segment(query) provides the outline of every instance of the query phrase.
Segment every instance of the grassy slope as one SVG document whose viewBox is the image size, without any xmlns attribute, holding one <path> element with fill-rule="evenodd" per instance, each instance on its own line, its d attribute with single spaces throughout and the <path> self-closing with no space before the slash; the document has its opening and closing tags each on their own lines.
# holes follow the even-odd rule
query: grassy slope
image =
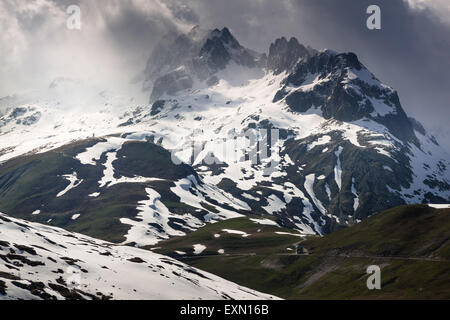
<svg viewBox="0 0 450 320">
<path fill-rule="evenodd" d="M 218 255 L 217 250 L 223 249 L 226 255 L 236 255 L 243 254 L 247 255 L 256 254 L 270 254 L 274 252 L 280 253 L 287 252 L 286 248 L 297 242 L 301 241 L 300 237 L 291 235 L 277 234 L 274 232 L 281 232 L 294 233 L 292 230 L 280 228 L 276 226 L 262 225 L 249 220 L 253 216 L 235 218 L 206 225 L 198 230 L 181 237 L 175 237 L 157 244 L 155 251 L 164 254 L 176 257 L 186 258 L 175 253 L 175 250 L 185 252 L 191 259 L 193 255 L 193 244 L 201 244 L 207 247 L 200 255 Z M 246 232 L 250 236 L 244 237 L 241 235 L 228 233 L 222 230 L 227 229 Z M 261 219 L 261 216 L 255 216 L 256 219 Z M 221 237 L 214 237 L 217 233 Z"/>
<path fill-rule="evenodd" d="M 272 248 L 261 239 L 261 245 L 265 247 L 255 256 L 215 256 L 184 259 L 187 263 L 243 285 L 288 299 L 428 299 L 450 299 L 450 265 L 449 258 L 450 242 L 450 209 L 437 210 L 423 205 L 397 207 L 378 214 L 350 228 L 338 231 L 322 238 L 311 238 L 304 241 L 304 246 L 314 251 L 312 255 L 306 256 L 280 254 L 282 246 Z M 373 264 L 381 267 L 381 290 L 368 290 L 366 286 L 366 267 Z M 165 242 L 160 244 L 166 249 L 174 250 L 176 241 L 172 240 L 166 248 Z M 208 238 L 207 230 L 200 230 L 204 234 L 198 240 Z M 195 232 L 188 236 L 195 238 Z M 215 227 L 220 228 L 220 221 Z M 178 238 L 177 243 L 183 243 Z"/>
<path fill-rule="evenodd" d="M 170 160 L 170 153 L 159 146 L 150 143 L 136 142 L 126 143 L 118 153 L 118 159 L 114 163 L 116 175 L 131 177 L 137 175 L 168 179 L 168 181 L 158 181 L 145 183 L 118 184 L 111 187 L 99 188 L 98 182 L 103 175 L 105 154 L 97 165 L 83 165 L 74 157 L 102 139 L 89 139 L 69 144 L 46 153 L 25 155 L 10 160 L 0 165 L 0 210 L 12 216 L 46 224 L 51 219 L 49 224 L 98 238 L 114 242 L 122 242 L 130 226 L 121 223 L 120 218 L 136 218 L 138 202 L 148 197 L 145 191 L 145 186 L 151 186 L 161 194 L 162 200 L 172 212 L 198 214 L 195 209 L 179 203 L 179 198 L 168 190 L 174 186 L 173 181 L 191 174 L 195 174 L 194 170 L 185 165 L 176 166 Z M 80 186 L 72 189 L 61 197 L 55 196 L 70 183 L 62 175 L 76 172 L 79 179 L 84 179 Z M 93 192 L 102 193 L 97 198 L 89 197 Z M 76 221 L 70 218 L 75 214 L 82 214 Z M 37 209 L 41 211 L 38 215 L 30 214 Z"/>
</svg>

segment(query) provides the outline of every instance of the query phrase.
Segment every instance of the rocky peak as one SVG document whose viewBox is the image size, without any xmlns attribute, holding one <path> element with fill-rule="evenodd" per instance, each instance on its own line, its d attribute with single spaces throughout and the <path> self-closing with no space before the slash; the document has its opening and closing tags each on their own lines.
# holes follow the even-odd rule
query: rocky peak
<svg viewBox="0 0 450 320">
<path fill-rule="evenodd" d="M 222 44 L 231 48 L 238 48 L 242 46 L 239 43 L 231 33 L 228 28 L 225 27 L 221 30 L 217 29 L 217 28 L 210 32 L 209 37 L 208 37 L 206 42 L 211 41 L 215 42 L 219 42 Z"/>
<path fill-rule="evenodd" d="M 240 65 L 252 68 L 257 66 L 260 59 L 260 55 L 242 46 L 231 33 L 228 28 L 224 27 L 222 30 L 216 29 L 210 32 L 203 45 L 200 51 L 199 65 L 206 64 L 211 74 L 226 67 L 231 60 Z"/>
<path fill-rule="evenodd" d="M 284 71 L 292 70 L 292 69 L 297 63 L 301 58 L 306 58 L 310 56 L 308 49 L 298 42 L 298 40 L 293 36 L 289 41 L 284 37 L 275 40 L 275 42 L 270 45 L 268 58 L 267 63 L 268 70 L 272 70 L 275 74 L 279 74 Z"/>
<path fill-rule="evenodd" d="M 265 66 L 265 56 L 243 47 L 231 33 L 228 28 L 216 29 L 208 31 L 195 27 L 186 34 L 170 34 L 163 38 L 155 48 L 148 63 L 146 72 L 148 87 L 153 86 L 150 102 L 154 102 L 160 97 L 165 94 L 172 95 L 179 91 L 191 88 L 195 80 L 206 81 L 207 84 L 216 82 L 218 78 L 214 75 L 219 71 L 225 69 L 230 62 L 234 62 L 238 65 L 250 68 L 260 67 L 261 68 Z"/>
<path fill-rule="evenodd" d="M 362 64 L 354 53 L 339 53 L 329 50 L 323 50 L 298 62 L 283 82 L 284 86 L 278 91 L 274 98 L 275 102 L 283 99 L 293 112 L 305 112 L 311 108 L 320 106 L 324 118 L 347 122 L 369 119 L 382 124 L 388 128 L 392 134 L 401 140 L 418 144 L 413 127 L 407 117 L 401 105 L 397 92 L 391 88 L 383 84 Z M 286 41 L 279 40 L 278 47 L 286 46 Z M 277 47 L 274 43 L 273 50 Z"/>
<path fill-rule="evenodd" d="M 237 50 L 241 48 L 240 44 L 238 42 L 231 34 L 227 28 L 221 29 L 223 30 L 215 29 L 210 33 L 200 51 L 200 57 L 207 64 L 209 68 L 213 70 L 217 70 L 224 69 L 230 60 L 231 58 L 231 54 L 230 49 Z"/>
</svg>

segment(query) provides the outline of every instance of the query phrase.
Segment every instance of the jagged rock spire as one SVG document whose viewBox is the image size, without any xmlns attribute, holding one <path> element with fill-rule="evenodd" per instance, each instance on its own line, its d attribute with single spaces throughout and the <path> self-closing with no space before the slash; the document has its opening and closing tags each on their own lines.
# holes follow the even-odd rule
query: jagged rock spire
<svg viewBox="0 0 450 320">
<path fill-rule="evenodd" d="M 309 57 L 309 53 L 307 49 L 301 44 L 298 41 L 294 36 L 289 41 L 284 37 L 275 40 L 275 42 L 270 45 L 268 58 L 267 63 L 268 70 L 272 70 L 276 74 L 286 71 L 291 70 L 297 63 L 299 59 Z"/>
</svg>

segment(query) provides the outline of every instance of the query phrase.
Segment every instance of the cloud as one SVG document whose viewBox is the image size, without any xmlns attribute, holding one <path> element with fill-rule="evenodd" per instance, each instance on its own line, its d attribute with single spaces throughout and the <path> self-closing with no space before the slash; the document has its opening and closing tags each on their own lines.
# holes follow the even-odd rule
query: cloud
<svg viewBox="0 0 450 320">
<path fill-rule="evenodd" d="M 403 0 L 406 1 L 411 9 L 421 11 L 428 11 L 428 13 L 434 15 L 440 19 L 444 23 L 450 24 L 450 2 L 447 0 Z"/>
<path fill-rule="evenodd" d="M 145 67 L 145 63 L 154 45 L 159 41 L 160 37 L 170 30 L 187 31 L 193 24 L 188 20 L 196 18 L 188 9 L 171 2 L 156 0 L 135 0 L 123 1 L 117 0 L 99 1 L 81 0 L 77 1 L 69 0 L 1 0 L 0 5 L 0 26 L 2 31 L 0 35 L 0 97 L 14 93 L 46 88 L 53 79 L 60 77 L 89 80 L 107 86 L 126 86 L 135 75 Z M 81 30 L 69 30 L 65 24 L 69 15 L 66 11 L 67 7 L 74 4 L 81 8 Z"/>
</svg>

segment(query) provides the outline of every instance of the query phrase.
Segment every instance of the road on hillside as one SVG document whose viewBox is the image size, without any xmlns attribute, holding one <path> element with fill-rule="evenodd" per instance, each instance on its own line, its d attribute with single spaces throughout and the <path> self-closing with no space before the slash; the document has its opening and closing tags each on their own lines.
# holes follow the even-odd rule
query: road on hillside
<svg viewBox="0 0 450 320">
<path fill-rule="evenodd" d="M 355 258 L 380 259 L 408 260 L 419 261 L 446 262 L 450 262 L 450 260 L 446 259 L 437 258 L 421 257 L 412 257 L 390 256 L 383 256 L 361 255 L 334 254 L 326 255 L 326 254 L 321 256 L 332 257 Z M 268 256 L 267 254 L 247 253 L 237 253 L 233 254 L 220 254 L 198 255 L 180 256 L 175 259 L 181 260 L 209 257 L 217 257 L 250 256 Z M 274 255 L 287 256 L 305 256 L 314 255 L 314 253 L 307 254 L 287 253 L 277 253 Z"/>
</svg>

